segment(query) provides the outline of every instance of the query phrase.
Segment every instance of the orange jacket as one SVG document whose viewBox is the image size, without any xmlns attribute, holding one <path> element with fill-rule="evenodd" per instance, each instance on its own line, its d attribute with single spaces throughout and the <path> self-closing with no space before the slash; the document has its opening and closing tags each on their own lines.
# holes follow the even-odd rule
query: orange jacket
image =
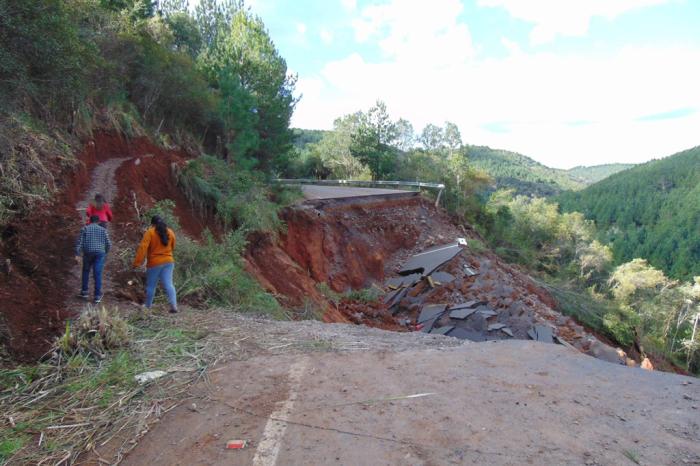
<svg viewBox="0 0 700 466">
<path fill-rule="evenodd" d="M 139 267 L 147 257 L 147 267 L 149 268 L 168 263 L 174 262 L 173 252 L 175 248 L 176 239 L 175 234 L 172 229 L 168 228 L 168 234 L 169 240 L 167 245 L 163 245 L 160 238 L 157 233 L 155 227 L 152 226 L 145 232 L 137 251 L 133 264 L 134 267 Z"/>
</svg>

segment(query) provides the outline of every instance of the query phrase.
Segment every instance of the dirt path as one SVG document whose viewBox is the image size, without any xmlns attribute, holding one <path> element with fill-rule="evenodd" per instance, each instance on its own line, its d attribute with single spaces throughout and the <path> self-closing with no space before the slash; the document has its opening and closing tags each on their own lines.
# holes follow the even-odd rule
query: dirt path
<svg viewBox="0 0 700 466">
<path fill-rule="evenodd" d="M 700 464 L 700 384 L 697 379 L 610 364 L 556 345 L 525 341 L 508 341 L 459 344 L 447 337 L 397 333 L 341 324 L 252 322 L 240 320 L 232 327 L 257 340 L 277 339 L 275 354 L 261 352 L 249 359 L 225 363 L 210 371 L 208 379 L 193 388 L 192 399 L 166 414 L 122 464 L 216 465 L 401 464 L 546 464 L 625 465 Z M 226 450 L 225 443 L 236 438 L 250 441 L 244 450 Z M 298 340 L 305 337 L 312 343 L 302 352 Z"/>
<path fill-rule="evenodd" d="M 76 222 L 76 233 L 85 220 L 85 211 L 89 203 L 93 201 L 95 194 L 99 193 L 103 195 L 107 203 L 113 206 L 118 194 L 118 188 L 116 180 L 116 172 L 124 162 L 131 159 L 130 157 L 123 157 L 110 159 L 97 165 L 91 175 L 91 183 L 83 198 L 75 206 L 81 223 Z M 113 249 L 107 256 L 103 276 L 103 292 L 105 296 L 104 302 L 108 303 L 113 297 L 113 284 L 110 272 L 117 270 L 117 239 L 114 230 L 110 225 L 110 233 L 113 244 Z M 75 291 L 72 299 L 76 303 L 86 303 L 77 296 L 81 286 L 81 264 L 76 264 L 73 269 L 70 284 Z M 91 300 L 94 288 L 94 283 L 91 275 L 89 289 Z M 114 212 L 115 216 L 119 216 L 120 212 Z"/>
</svg>

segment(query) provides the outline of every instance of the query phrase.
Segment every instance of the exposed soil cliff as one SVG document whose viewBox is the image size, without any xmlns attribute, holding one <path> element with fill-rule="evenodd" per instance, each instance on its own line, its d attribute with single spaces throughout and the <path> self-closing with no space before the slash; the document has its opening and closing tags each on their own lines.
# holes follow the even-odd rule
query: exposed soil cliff
<svg viewBox="0 0 700 466">
<path fill-rule="evenodd" d="M 114 134 L 99 133 L 85 145 L 78 157 L 78 163 L 68 167 L 55 167 L 55 178 L 59 193 L 51 203 L 37 208 L 28 215 L 14 220 L 1 231 L 0 253 L 6 268 L 0 275 L 0 296 L 2 323 L 4 327 L 3 343 L 16 359 L 32 360 L 41 356 L 49 347 L 54 338 L 64 327 L 64 320 L 75 313 L 80 304 L 71 297 L 80 290 L 71 288 L 71 277 L 75 264 L 73 260 L 75 239 L 82 223 L 82 212 L 77 211 L 75 206 L 84 196 L 91 184 L 93 171 L 100 164 L 116 158 L 128 158 L 116 171 L 117 191 L 113 207 L 115 218 L 110 230 L 113 240 L 128 248 L 139 237 L 141 230 L 135 207 L 148 208 L 160 199 L 172 199 L 177 203 L 176 213 L 184 230 L 196 238 L 208 222 L 193 214 L 171 175 L 171 165 L 183 162 L 187 155 L 180 152 L 163 150 L 145 138 L 128 139 Z"/>
</svg>

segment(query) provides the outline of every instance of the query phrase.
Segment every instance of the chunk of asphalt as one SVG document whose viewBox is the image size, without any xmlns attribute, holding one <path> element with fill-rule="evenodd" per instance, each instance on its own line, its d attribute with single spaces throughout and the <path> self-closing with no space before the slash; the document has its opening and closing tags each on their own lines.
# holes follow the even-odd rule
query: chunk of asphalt
<svg viewBox="0 0 700 466">
<path fill-rule="evenodd" d="M 457 327 L 448 333 L 447 335 L 453 337 L 463 340 L 468 340 L 476 342 L 481 342 L 486 340 L 485 336 L 480 332 L 463 328 Z"/>
<path fill-rule="evenodd" d="M 549 326 L 541 325 L 535 325 L 535 332 L 537 336 L 537 341 L 548 343 L 553 343 L 553 335 L 552 330 Z"/>
<path fill-rule="evenodd" d="M 430 305 L 425 305 L 422 309 L 417 320 L 417 324 L 421 324 L 426 322 L 432 319 L 436 319 L 446 312 L 446 304 L 432 304 Z"/>
<path fill-rule="evenodd" d="M 511 337 L 515 336 L 514 335 L 510 328 L 506 327 L 505 327 L 501 329 L 501 331 Z"/>
<path fill-rule="evenodd" d="M 385 282 L 385 286 L 391 289 L 397 289 L 401 287 L 410 287 L 414 285 L 422 278 L 422 274 L 418 273 L 414 273 L 406 276 L 393 277 L 389 279 Z"/>
<path fill-rule="evenodd" d="M 534 328 L 532 328 L 528 330 L 527 335 L 533 340 L 537 340 L 537 335 Z"/>
<path fill-rule="evenodd" d="M 393 298 L 387 305 L 388 309 L 390 309 L 395 308 L 391 311 L 393 316 L 397 311 L 398 313 L 398 306 L 397 306 L 406 295 L 409 289 L 405 288 L 400 288 L 402 289 L 396 290 L 398 291 Z"/>
<path fill-rule="evenodd" d="M 451 311 L 452 310 L 467 308 L 474 308 L 478 306 L 488 304 L 484 301 L 475 300 L 471 300 L 463 303 L 456 304 L 449 307 Z"/>
<path fill-rule="evenodd" d="M 450 318 L 459 320 L 463 320 L 467 318 L 471 315 L 477 311 L 475 309 L 465 308 L 459 308 L 461 309 L 452 310 L 450 311 L 449 316 Z"/>
<path fill-rule="evenodd" d="M 434 272 L 429 276 L 434 280 L 432 281 L 438 282 L 441 284 L 446 284 L 451 282 L 455 280 L 455 276 L 446 272 L 438 271 L 439 272 Z"/>
<path fill-rule="evenodd" d="M 464 265 L 464 269 L 465 275 L 469 277 L 474 276 L 479 274 L 479 272 L 470 267 L 466 265 Z"/>
<path fill-rule="evenodd" d="M 458 244 L 448 244 L 434 247 L 413 256 L 402 266 L 398 273 L 401 275 L 409 275 L 415 273 L 420 273 L 424 276 L 430 275 L 439 267 L 456 256 L 461 253 L 462 249 Z"/>
<path fill-rule="evenodd" d="M 388 304 L 393 301 L 395 300 L 396 296 L 397 296 L 403 291 L 407 291 L 403 288 L 399 288 L 390 292 L 386 295 L 385 296 L 383 300 L 384 304 Z"/>
<path fill-rule="evenodd" d="M 453 330 L 456 326 L 444 326 L 437 328 L 433 328 L 430 332 L 431 334 L 435 334 L 444 335 L 448 333 Z"/>
<path fill-rule="evenodd" d="M 434 326 L 436 322 L 439 318 L 440 317 L 439 315 L 435 317 L 430 319 L 422 324 L 424 326 L 421 328 L 421 332 L 426 333 L 430 333 Z"/>
<path fill-rule="evenodd" d="M 500 330 L 507 326 L 506 325 L 502 323 L 495 323 L 488 326 L 488 331 L 491 331 Z"/>
<path fill-rule="evenodd" d="M 477 312 L 487 318 L 489 317 L 496 316 L 497 312 L 491 309 L 484 306 L 481 306 L 483 307 L 477 309 Z"/>
</svg>

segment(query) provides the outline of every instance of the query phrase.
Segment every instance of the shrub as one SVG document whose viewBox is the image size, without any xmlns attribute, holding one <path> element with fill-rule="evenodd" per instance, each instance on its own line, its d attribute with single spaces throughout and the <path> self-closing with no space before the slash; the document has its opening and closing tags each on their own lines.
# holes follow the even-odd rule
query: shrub
<svg viewBox="0 0 700 466">
<path fill-rule="evenodd" d="M 262 289 L 258 282 L 245 272 L 241 257 L 245 244 L 243 233 L 239 231 L 227 233 L 218 244 L 209 232 L 205 232 L 203 242 L 199 244 L 185 237 L 178 241 L 177 262 L 175 269 L 175 284 L 181 297 L 195 300 L 210 305 L 217 305 L 252 311 L 260 311 L 277 315 L 281 312 L 281 307 L 274 297 Z"/>
<path fill-rule="evenodd" d="M 190 162 L 179 172 L 178 181 L 190 203 L 199 210 L 215 212 L 224 225 L 241 228 L 247 231 L 261 231 L 275 233 L 284 227 L 277 213 L 281 206 L 272 200 L 280 194 L 273 195 L 270 189 L 265 185 L 261 174 L 244 170 L 238 170 L 223 160 L 212 156 L 204 155 Z"/>
<path fill-rule="evenodd" d="M 98 309 L 90 308 L 85 312 L 72 324 L 67 321 L 65 333 L 57 340 L 57 346 L 64 354 L 69 355 L 86 352 L 103 358 L 105 351 L 129 345 L 130 340 L 128 323 L 116 315 L 115 309 L 108 310 L 105 306 Z"/>
</svg>

